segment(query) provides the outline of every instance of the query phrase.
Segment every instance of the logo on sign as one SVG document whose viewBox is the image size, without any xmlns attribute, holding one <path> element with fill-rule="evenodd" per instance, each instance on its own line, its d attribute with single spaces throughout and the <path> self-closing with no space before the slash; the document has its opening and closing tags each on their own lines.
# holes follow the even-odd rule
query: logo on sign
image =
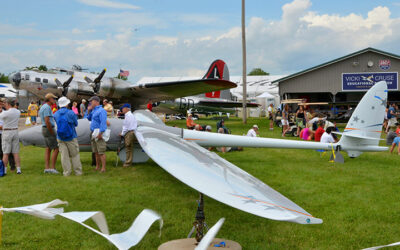
<svg viewBox="0 0 400 250">
<path fill-rule="evenodd" d="M 391 61 L 389 59 L 385 59 L 383 60 L 379 60 L 379 66 L 382 70 L 386 70 L 390 69 L 391 65 Z"/>
</svg>

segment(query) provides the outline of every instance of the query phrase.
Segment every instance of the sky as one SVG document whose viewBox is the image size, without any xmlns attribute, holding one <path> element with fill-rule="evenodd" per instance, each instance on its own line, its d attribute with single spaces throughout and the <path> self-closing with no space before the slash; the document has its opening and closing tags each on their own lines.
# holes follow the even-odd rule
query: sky
<svg viewBox="0 0 400 250">
<path fill-rule="evenodd" d="M 0 1 L 0 72 L 7 74 L 31 66 L 45 64 L 50 68 L 55 67 L 69 68 L 75 63 L 94 72 L 107 67 L 107 76 L 116 76 L 120 68 L 131 72 L 129 80 L 136 81 L 145 76 L 202 76 L 214 59 L 223 59 L 228 65 L 231 75 L 238 75 L 242 74 L 241 33 L 241 0 L 204 0 L 200 1 L 170 0 L 32 0 Z M 400 54 L 400 7 L 400 1 L 370 0 L 336 1 L 314 0 L 246 0 L 247 71 L 259 67 L 273 75 L 291 74 L 368 47 L 372 47 L 396 54 Z"/>
</svg>

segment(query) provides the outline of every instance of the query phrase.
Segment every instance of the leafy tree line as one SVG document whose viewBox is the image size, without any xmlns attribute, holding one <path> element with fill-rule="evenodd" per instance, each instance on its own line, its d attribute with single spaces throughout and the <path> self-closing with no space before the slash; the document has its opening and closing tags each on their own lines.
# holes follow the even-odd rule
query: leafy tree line
<svg viewBox="0 0 400 250">
<path fill-rule="evenodd" d="M 4 74 L 0 73 L 0 83 L 8 83 L 9 81 L 8 76 Z"/>
<path fill-rule="evenodd" d="M 260 68 L 253 68 L 248 74 L 248 76 L 252 76 L 263 75 L 271 75 L 267 72 L 266 72 Z"/>
</svg>

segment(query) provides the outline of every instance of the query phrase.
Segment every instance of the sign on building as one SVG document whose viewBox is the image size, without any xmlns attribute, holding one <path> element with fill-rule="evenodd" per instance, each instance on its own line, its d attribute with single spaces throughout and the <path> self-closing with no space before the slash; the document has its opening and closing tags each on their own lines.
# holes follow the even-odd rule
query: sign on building
<svg viewBox="0 0 400 250">
<path fill-rule="evenodd" d="M 376 83 L 382 81 L 386 81 L 388 86 L 388 90 L 398 90 L 398 72 L 385 72 L 381 73 L 366 72 L 362 73 L 342 73 L 342 91 L 365 91 L 372 87 Z"/>
</svg>

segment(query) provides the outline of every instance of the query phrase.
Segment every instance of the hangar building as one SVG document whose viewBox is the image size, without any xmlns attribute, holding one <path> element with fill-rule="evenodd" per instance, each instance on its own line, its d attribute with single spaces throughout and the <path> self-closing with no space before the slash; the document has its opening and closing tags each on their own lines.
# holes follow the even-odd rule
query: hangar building
<svg viewBox="0 0 400 250">
<path fill-rule="evenodd" d="M 272 82 L 279 85 L 279 93 L 281 100 L 303 98 L 310 102 L 327 102 L 339 105 L 342 104 L 355 104 L 360 101 L 363 95 L 374 83 L 382 80 L 386 80 L 388 84 L 389 94 L 389 101 L 393 101 L 400 102 L 400 96 L 398 80 L 398 75 L 400 68 L 400 56 L 373 48 L 367 48 L 356 52 L 316 66 L 274 81 Z"/>
</svg>

